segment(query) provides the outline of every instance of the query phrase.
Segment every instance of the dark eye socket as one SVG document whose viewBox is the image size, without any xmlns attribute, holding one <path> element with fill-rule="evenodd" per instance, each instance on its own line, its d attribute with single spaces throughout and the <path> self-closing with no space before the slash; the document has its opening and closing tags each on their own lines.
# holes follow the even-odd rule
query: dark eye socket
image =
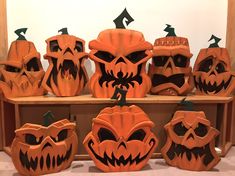
<svg viewBox="0 0 235 176">
<path fill-rule="evenodd" d="M 62 141 L 66 139 L 68 135 L 68 130 L 66 129 L 62 129 L 64 130 L 61 130 L 57 136 L 58 136 L 58 142 Z"/>
<path fill-rule="evenodd" d="M 126 56 L 127 59 L 133 63 L 137 63 L 138 62 L 147 56 L 147 53 L 146 55 L 145 50 L 141 51 L 139 51 L 133 52 Z"/>
<path fill-rule="evenodd" d="M 27 71 L 39 71 L 39 66 L 37 60 L 37 58 L 34 58 L 32 59 L 28 62 L 26 66 L 27 66 Z"/>
<path fill-rule="evenodd" d="M 13 66 L 7 65 L 5 67 L 6 71 L 11 72 L 18 73 L 22 70 L 21 69 Z"/>
<path fill-rule="evenodd" d="M 78 52 L 82 52 L 83 51 L 83 47 L 82 42 L 76 41 L 75 47 L 74 50 Z"/>
<path fill-rule="evenodd" d="M 142 129 L 138 129 L 140 130 L 137 130 L 134 132 L 132 134 L 128 139 L 128 141 L 134 140 L 138 140 L 143 141 L 146 135 L 146 132 Z"/>
<path fill-rule="evenodd" d="M 57 52 L 62 50 L 59 46 L 58 41 L 56 40 L 54 40 L 50 42 L 50 48 L 51 52 Z"/>
<path fill-rule="evenodd" d="M 213 63 L 213 61 L 212 57 L 208 57 L 206 60 L 202 61 L 199 65 L 199 71 L 208 72 L 209 72 L 212 67 Z"/>
<path fill-rule="evenodd" d="M 184 126 L 182 122 L 178 122 L 180 123 L 175 124 L 173 129 L 175 133 L 179 136 L 184 136 L 188 129 Z"/>
<path fill-rule="evenodd" d="M 160 66 L 158 67 L 163 66 L 164 66 L 168 60 L 169 57 L 167 56 L 155 56 L 157 57 L 153 57 L 153 61 L 155 66 Z"/>
<path fill-rule="evenodd" d="M 202 137 L 206 135 L 208 131 L 207 127 L 203 124 L 199 123 L 197 128 L 194 130 L 196 135 Z"/>
<path fill-rule="evenodd" d="M 176 67 L 186 67 L 188 60 L 188 58 L 182 55 L 178 54 L 179 55 L 176 55 L 173 57 L 174 63 Z"/>
<path fill-rule="evenodd" d="M 100 128 L 98 132 L 98 136 L 100 141 L 101 142 L 105 140 L 110 140 L 117 141 L 113 133 L 109 130 L 105 128 Z"/>
<path fill-rule="evenodd" d="M 36 138 L 34 135 L 30 134 L 25 134 L 25 143 L 29 144 L 30 145 L 37 145 L 41 143 L 43 138 L 44 137 L 40 137 L 38 142 Z"/>
<path fill-rule="evenodd" d="M 94 55 L 100 59 L 104 60 L 106 62 L 110 62 L 115 58 L 111 53 L 104 51 L 99 51 L 94 54 Z"/>
<path fill-rule="evenodd" d="M 226 71 L 224 65 L 222 63 L 218 63 L 215 69 L 216 69 L 217 73 L 222 73 Z"/>
</svg>

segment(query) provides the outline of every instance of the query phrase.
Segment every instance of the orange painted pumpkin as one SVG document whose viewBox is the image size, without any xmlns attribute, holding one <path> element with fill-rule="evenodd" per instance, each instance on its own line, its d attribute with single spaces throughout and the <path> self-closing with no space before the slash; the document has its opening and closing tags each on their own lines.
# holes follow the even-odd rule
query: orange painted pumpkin
<svg viewBox="0 0 235 176">
<path fill-rule="evenodd" d="M 46 40 L 47 46 L 47 52 L 43 57 L 49 61 L 49 65 L 42 83 L 45 88 L 50 92 L 54 93 L 57 96 L 74 96 L 79 94 L 82 90 L 86 84 L 88 80 L 87 73 L 84 66 L 84 62 L 87 57 L 87 53 L 85 53 L 85 41 L 81 39 L 74 36 L 68 34 L 67 29 L 68 28 L 64 28 L 60 30 L 63 33 L 60 35 L 54 36 Z"/>
<path fill-rule="evenodd" d="M 137 106 L 133 105 L 129 106 L 125 105 L 121 106 L 117 105 L 113 107 L 108 107 L 104 109 L 99 113 L 97 117 L 93 119 L 92 128 L 91 132 L 87 135 L 83 142 L 85 148 L 97 167 L 101 170 L 105 172 L 131 171 L 138 170 L 145 166 L 157 146 L 158 142 L 157 138 L 151 130 L 153 128 L 154 124 L 143 110 Z"/>
<path fill-rule="evenodd" d="M 162 38 L 156 39 L 153 48 L 153 53 L 152 64 L 149 65 L 149 75 L 152 81 L 151 94 L 170 95 L 184 95 L 191 91 L 193 87 L 192 83 L 193 83 L 192 75 L 191 74 L 190 59 L 193 55 L 190 53 L 189 44 L 187 38 L 179 37 L 175 35 L 174 29 L 168 24 L 164 31 L 168 32 L 167 36 Z"/>
<path fill-rule="evenodd" d="M 18 36 L 17 40 L 12 42 L 9 50 L 7 60 L 5 61 L 1 61 L 0 64 L 4 66 L 0 68 L 0 76 L 1 74 L 0 83 L 0 89 L 2 90 L 5 97 L 15 97 L 34 96 L 41 95 L 45 94 L 45 91 L 41 85 L 42 80 L 45 72 L 44 71 L 40 59 L 40 53 L 38 53 L 33 43 L 26 40 L 24 36 L 20 33 L 26 33 L 27 28 L 23 28 L 15 31 Z"/>
<path fill-rule="evenodd" d="M 52 124 L 48 126 L 49 127 L 35 124 L 26 123 L 19 129 L 15 131 L 16 135 L 13 141 L 11 148 L 11 154 L 12 160 L 16 168 L 20 174 L 25 175 L 41 175 L 45 174 L 58 172 L 65 169 L 69 167 L 74 158 L 74 156 L 77 151 L 78 139 L 75 130 L 75 124 L 70 122 L 66 119 L 63 119 Z"/>
<path fill-rule="evenodd" d="M 193 71 L 195 87 L 196 87 L 196 94 L 203 95 L 211 95 L 224 96 L 228 96 L 233 92 L 235 88 L 235 84 L 233 76 L 235 75 L 233 71 L 232 73 L 231 67 L 231 63 L 229 54 L 226 48 L 222 48 L 218 46 L 218 42 L 221 40 L 213 35 L 209 41 L 213 39 L 215 39 L 215 43 L 211 44 L 208 48 L 201 49 L 195 63 Z"/>
<path fill-rule="evenodd" d="M 213 168 L 220 160 L 220 159 L 215 150 L 215 137 L 220 133 L 215 128 L 211 127 L 210 121 L 206 119 L 204 112 L 200 111 L 176 111 L 172 119 L 169 123 L 165 125 L 165 129 L 167 134 L 167 140 L 161 151 L 164 159 L 169 165 L 177 167 L 188 170 L 199 171 L 209 170 Z"/>
<path fill-rule="evenodd" d="M 146 73 L 145 67 L 146 63 L 152 56 L 151 50 L 152 46 L 149 42 L 145 41 L 144 37 L 142 33 L 134 30 L 122 29 L 125 26 L 120 24 L 120 19 L 126 18 L 125 16 L 129 17 L 129 15 L 125 9 L 121 15 L 116 19 L 114 21 L 119 29 L 108 29 L 101 32 L 96 40 L 92 40 L 89 44 L 89 48 L 91 49 L 89 56 L 95 63 L 95 72 L 91 78 L 89 83 L 90 91 L 94 97 L 111 97 L 113 94 L 116 85 L 124 89 L 128 90 L 127 97 L 144 97 L 149 90 L 151 86 L 151 82 L 149 78 Z M 128 24 L 132 21 L 128 21 L 127 20 Z"/>
</svg>

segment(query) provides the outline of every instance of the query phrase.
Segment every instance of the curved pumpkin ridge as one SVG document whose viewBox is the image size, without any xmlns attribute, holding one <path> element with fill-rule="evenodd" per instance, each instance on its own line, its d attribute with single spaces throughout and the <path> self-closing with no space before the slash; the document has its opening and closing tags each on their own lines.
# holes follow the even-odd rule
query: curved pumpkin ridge
<svg viewBox="0 0 235 176">
<path fill-rule="evenodd" d="M 5 97 L 9 97 L 13 96 L 12 93 L 12 91 L 8 85 L 8 84 L 2 81 L 0 81 L 0 89 L 3 93 Z"/>
<path fill-rule="evenodd" d="M 54 82 L 53 77 L 52 79 L 53 76 L 53 74 L 50 78 L 50 80 L 52 91 L 56 96 L 61 96 L 59 91 L 57 87 Z"/>
</svg>

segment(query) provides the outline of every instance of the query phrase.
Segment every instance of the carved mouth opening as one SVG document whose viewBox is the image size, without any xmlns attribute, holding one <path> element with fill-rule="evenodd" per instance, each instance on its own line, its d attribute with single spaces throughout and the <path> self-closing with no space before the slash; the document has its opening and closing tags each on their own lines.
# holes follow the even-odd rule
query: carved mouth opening
<svg viewBox="0 0 235 176">
<path fill-rule="evenodd" d="M 91 139 L 88 143 L 88 146 L 91 151 L 97 160 L 98 160 L 103 163 L 103 164 L 108 166 L 111 165 L 115 167 L 116 166 L 120 166 L 122 164 L 124 166 L 128 164 L 130 165 L 135 164 L 137 165 L 138 164 L 147 158 L 155 145 L 156 141 L 153 139 L 151 139 L 149 143 L 151 145 L 152 143 L 152 147 L 150 149 L 144 156 L 140 157 L 140 152 L 134 159 L 131 154 L 127 157 L 125 158 L 123 155 L 118 158 L 115 157 L 114 153 L 112 153 L 111 158 L 108 156 L 106 152 L 104 152 L 104 157 L 97 155 L 92 147 L 92 146 L 94 143 Z"/>
<path fill-rule="evenodd" d="M 209 82 L 207 85 L 205 79 L 203 82 L 200 76 L 198 79 L 198 83 L 196 80 L 196 76 L 194 76 L 195 87 L 198 89 L 200 89 L 200 91 L 204 91 L 205 93 L 210 92 L 215 92 L 215 94 L 221 91 L 222 90 L 226 90 L 230 83 L 232 79 L 232 76 L 229 76 L 231 77 L 227 80 L 229 81 L 224 82 L 224 80 L 220 83 L 222 84 L 217 85 L 216 80 L 213 85 Z"/>
<path fill-rule="evenodd" d="M 19 155 L 20 161 L 22 166 L 28 170 L 30 171 L 30 168 L 35 171 L 40 167 L 41 171 L 44 168 L 48 170 L 50 169 L 54 169 L 55 167 L 59 167 L 62 163 L 68 161 L 71 155 L 72 151 L 72 146 L 71 144 L 69 149 L 64 156 L 59 154 L 57 156 L 53 156 L 53 154 L 48 153 L 47 156 L 40 156 L 33 159 L 33 158 L 28 156 L 28 152 L 24 153 L 20 149 Z"/>
<path fill-rule="evenodd" d="M 77 65 L 74 65 L 74 62 L 71 60 L 64 60 L 62 64 L 62 66 L 61 64 L 59 68 L 61 71 L 61 77 L 64 79 L 69 79 L 67 80 L 71 79 L 72 76 L 74 80 L 75 78 L 76 80 L 78 69 Z"/>
<path fill-rule="evenodd" d="M 112 86 L 113 87 L 120 85 L 122 87 L 126 87 L 128 90 L 131 85 L 133 88 L 136 81 L 139 85 L 142 84 L 142 76 L 141 78 L 140 73 L 142 68 L 142 64 L 138 65 L 137 75 L 133 75 L 133 73 L 130 74 L 121 72 L 121 71 L 118 72 L 117 77 L 114 74 L 112 70 L 110 72 L 106 72 L 105 68 L 105 64 L 99 63 L 100 64 L 100 68 L 102 73 L 102 75 L 99 80 L 99 84 L 102 88 L 104 82 L 106 87 L 108 87 L 109 82 L 113 81 Z"/>
<path fill-rule="evenodd" d="M 203 160 L 203 164 L 206 166 L 210 164 L 214 158 L 214 157 L 211 152 L 210 149 L 209 143 L 202 147 L 194 147 L 193 149 L 189 149 L 182 145 L 172 142 L 171 146 L 167 152 L 168 153 L 166 153 L 169 159 L 172 160 L 176 157 L 183 157 L 183 156 L 185 152 L 188 160 L 188 161 L 192 161 L 191 160 L 193 154 L 197 160 L 198 156 L 200 158 Z"/>
<path fill-rule="evenodd" d="M 152 86 L 154 87 L 158 86 L 162 84 L 170 83 L 175 84 L 178 88 L 179 86 L 179 88 L 183 86 L 185 82 L 185 75 L 183 74 L 175 74 L 168 77 L 165 76 L 161 74 L 154 74 L 152 78 Z"/>
</svg>

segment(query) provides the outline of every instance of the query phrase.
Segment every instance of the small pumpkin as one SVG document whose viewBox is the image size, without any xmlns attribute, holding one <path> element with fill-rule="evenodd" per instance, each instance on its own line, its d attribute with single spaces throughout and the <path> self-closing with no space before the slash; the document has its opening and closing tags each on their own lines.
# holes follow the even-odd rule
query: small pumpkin
<svg viewBox="0 0 235 176">
<path fill-rule="evenodd" d="M 45 89 L 41 85 L 42 80 L 45 72 L 44 71 L 40 59 L 40 53 L 38 53 L 33 43 L 27 40 L 21 33 L 26 33 L 27 28 L 22 28 L 15 31 L 19 38 L 12 42 L 10 47 L 6 61 L 0 61 L 0 65 L 3 65 L 3 67 L 0 67 L 0 72 L 1 76 L 0 81 L 0 87 L 5 97 L 17 97 L 32 96 L 36 96 L 45 94 Z"/>
<path fill-rule="evenodd" d="M 67 28 L 64 28 L 58 31 L 63 33 L 60 35 L 54 36 L 46 40 L 47 46 L 47 52 L 43 57 L 49 61 L 49 65 L 42 83 L 46 90 L 53 93 L 57 96 L 74 96 L 79 95 L 85 86 L 88 80 L 87 73 L 84 64 L 86 57 L 87 59 L 87 54 L 85 51 L 85 41 L 77 37 L 68 34 Z"/>
<path fill-rule="evenodd" d="M 209 48 L 207 48 L 201 49 L 197 57 L 193 70 L 194 81 L 196 89 L 196 94 L 201 95 L 211 95 L 224 96 L 228 96 L 234 91 L 235 87 L 234 77 L 235 75 L 231 68 L 231 63 L 229 54 L 226 48 L 223 48 L 219 47 L 218 42 L 222 39 L 215 37 L 217 36 L 212 35 L 209 41 L 210 41 L 214 39 L 215 43 L 210 44 Z"/>
<path fill-rule="evenodd" d="M 11 150 L 11 155 L 13 163 L 20 174 L 25 175 L 40 175 L 58 172 L 65 169 L 69 167 L 74 158 L 76 151 L 77 153 L 78 140 L 77 135 L 75 131 L 75 124 L 70 122 L 66 119 L 64 119 L 51 124 L 49 120 L 47 122 L 49 126 L 44 126 L 36 124 L 26 123 L 21 128 L 16 130 L 15 133 L 16 135 L 12 143 Z"/>
<path fill-rule="evenodd" d="M 196 171 L 200 171 L 211 170 L 220 160 L 220 159 L 215 150 L 215 138 L 219 135 L 219 131 L 212 127 L 211 126 L 210 122 L 206 117 L 203 111 L 184 111 L 180 110 L 175 112 L 173 117 L 171 121 L 164 126 L 167 134 L 167 139 L 166 143 L 161 150 L 163 157 L 167 163 L 172 166 L 178 167 L 182 169 Z"/>
<path fill-rule="evenodd" d="M 109 98 L 112 96 L 116 86 L 128 90 L 127 97 L 144 97 L 149 90 L 151 86 L 151 82 L 149 78 L 146 73 L 145 67 L 146 63 L 152 56 L 151 50 L 152 46 L 149 42 L 145 41 L 143 34 L 140 32 L 132 30 L 125 29 L 123 22 L 125 17 L 127 25 L 128 24 L 133 21 L 133 20 L 129 14 L 125 9 L 119 17 L 114 20 L 116 25 L 117 29 L 108 29 L 103 31 L 98 35 L 97 39 L 89 42 L 89 47 L 91 50 L 89 56 L 95 63 L 95 72 L 92 76 L 89 83 L 89 87 L 91 92 L 94 97 Z"/>
<path fill-rule="evenodd" d="M 162 38 L 156 39 L 153 48 L 153 53 L 152 64 L 149 65 L 149 75 L 152 81 L 151 94 L 170 95 L 184 95 L 188 93 L 192 90 L 193 86 L 193 81 L 191 72 L 192 68 L 190 66 L 190 58 L 193 56 L 190 52 L 189 43 L 187 38 L 179 37 L 175 35 L 174 29 L 168 24 L 164 31 L 168 32 L 167 36 Z"/>
<path fill-rule="evenodd" d="M 147 115 L 142 109 L 135 105 L 127 106 L 123 102 L 113 107 L 108 107 L 104 109 L 93 119 L 92 128 L 91 132 L 86 136 L 83 142 L 85 148 L 92 159 L 95 163 L 96 167 L 105 172 L 132 171 L 139 170 L 145 166 L 158 144 L 158 140 L 154 134 L 151 130 L 153 128 L 154 124 Z M 118 97 L 117 93 L 115 97 Z M 124 100 L 123 96 L 121 99 Z"/>
</svg>

